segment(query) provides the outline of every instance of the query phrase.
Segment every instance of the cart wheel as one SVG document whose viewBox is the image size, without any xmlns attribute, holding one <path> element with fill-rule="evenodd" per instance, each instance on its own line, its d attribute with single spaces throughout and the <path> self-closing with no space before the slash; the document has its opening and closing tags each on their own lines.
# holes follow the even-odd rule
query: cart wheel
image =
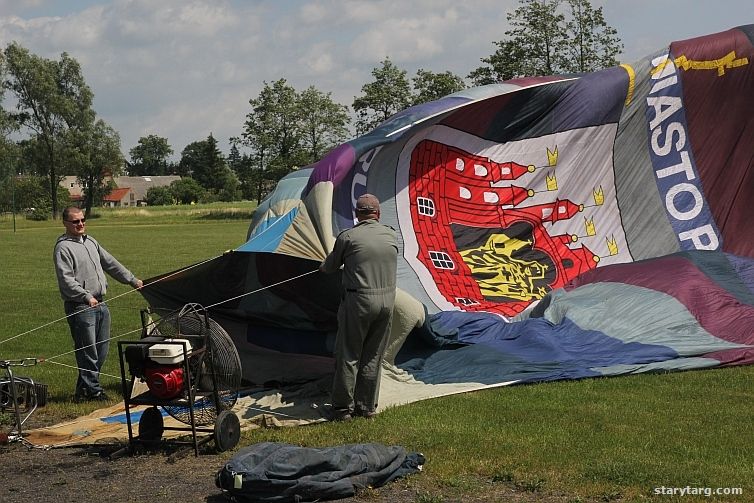
<svg viewBox="0 0 754 503">
<path fill-rule="evenodd" d="M 148 407 L 143 413 L 139 421 L 138 432 L 139 430 L 139 438 L 144 441 L 155 442 L 160 440 L 164 431 L 164 424 L 162 415 L 160 411 L 156 406 Z"/>
<path fill-rule="evenodd" d="M 214 436 L 216 447 L 218 453 L 231 449 L 236 446 L 240 438 L 240 422 L 236 414 L 230 410 L 223 410 L 218 416 L 214 428 Z"/>
<path fill-rule="evenodd" d="M 48 387 L 46 384 L 35 383 L 34 386 L 36 398 L 36 402 L 38 407 L 44 407 L 47 401 Z"/>
</svg>

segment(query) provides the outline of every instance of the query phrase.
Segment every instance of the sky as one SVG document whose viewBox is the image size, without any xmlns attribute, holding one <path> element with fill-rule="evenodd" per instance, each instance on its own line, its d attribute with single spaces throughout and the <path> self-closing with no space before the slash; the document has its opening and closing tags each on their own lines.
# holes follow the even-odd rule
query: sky
<svg viewBox="0 0 754 503">
<path fill-rule="evenodd" d="M 310 86 L 330 94 L 336 102 L 350 106 L 364 84 L 372 80 L 371 72 L 387 57 L 412 77 L 419 68 L 436 72 L 450 71 L 463 77 L 482 64 L 479 60 L 492 54 L 508 28 L 506 15 L 519 5 L 518 0 L 49 0 L 0 0 L 0 48 L 14 40 L 42 58 L 57 59 L 65 51 L 81 64 L 85 80 L 94 93 L 94 111 L 120 133 L 123 154 L 127 156 L 140 137 L 152 134 L 167 138 L 177 160 L 185 146 L 213 135 L 227 154 L 229 137 L 240 136 L 251 98 L 256 98 L 265 84 L 283 78 L 300 92 Z M 666 47 L 670 42 L 717 32 L 754 21 L 750 0 L 592 0 L 593 7 L 602 7 L 606 23 L 616 29 L 625 46 L 620 61 L 628 63 Z"/>
</svg>

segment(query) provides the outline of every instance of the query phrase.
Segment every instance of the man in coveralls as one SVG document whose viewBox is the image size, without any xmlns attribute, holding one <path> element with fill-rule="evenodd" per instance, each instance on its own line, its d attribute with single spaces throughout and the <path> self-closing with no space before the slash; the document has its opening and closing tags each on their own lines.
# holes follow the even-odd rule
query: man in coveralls
<svg viewBox="0 0 754 503">
<path fill-rule="evenodd" d="M 343 266 L 342 286 L 343 296 L 338 312 L 338 330 L 335 345 L 336 368 L 331 396 L 332 409 L 329 414 L 331 420 L 349 420 L 354 415 L 370 418 L 374 416 L 378 403 L 381 363 L 390 332 L 396 287 L 396 275 L 398 248 L 394 229 L 379 222 L 380 214 L 379 200 L 373 195 L 365 194 L 358 198 L 355 211 L 358 222 L 354 227 L 340 233 L 336 240 L 333 250 L 320 265 L 320 271 L 331 274 Z"/>
</svg>

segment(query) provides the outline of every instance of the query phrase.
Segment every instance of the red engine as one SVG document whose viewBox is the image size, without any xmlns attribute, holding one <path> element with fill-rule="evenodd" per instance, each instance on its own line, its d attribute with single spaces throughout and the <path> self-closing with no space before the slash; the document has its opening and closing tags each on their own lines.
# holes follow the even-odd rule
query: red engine
<svg viewBox="0 0 754 503">
<path fill-rule="evenodd" d="M 148 367 L 144 369 L 144 378 L 149 389 L 152 394 L 161 399 L 171 399 L 180 395 L 184 385 L 184 369 L 180 366 L 160 366 L 156 367 Z"/>
</svg>

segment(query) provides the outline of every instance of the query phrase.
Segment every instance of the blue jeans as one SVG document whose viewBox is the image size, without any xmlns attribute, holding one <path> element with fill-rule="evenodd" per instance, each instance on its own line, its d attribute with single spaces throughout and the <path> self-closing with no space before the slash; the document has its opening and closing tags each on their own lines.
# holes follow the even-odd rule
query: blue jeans
<svg viewBox="0 0 754 503">
<path fill-rule="evenodd" d="M 80 304 L 65 302 L 64 306 L 71 333 L 74 343 L 76 360 L 79 372 L 75 390 L 75 397 L 93 396 L 103 391 L 99 381 L 100 371 L 108 355 L 110 334 L 110 314 L 107 305 L 102 303 L 92 308 L 85 304 Z"/>
</svg>

